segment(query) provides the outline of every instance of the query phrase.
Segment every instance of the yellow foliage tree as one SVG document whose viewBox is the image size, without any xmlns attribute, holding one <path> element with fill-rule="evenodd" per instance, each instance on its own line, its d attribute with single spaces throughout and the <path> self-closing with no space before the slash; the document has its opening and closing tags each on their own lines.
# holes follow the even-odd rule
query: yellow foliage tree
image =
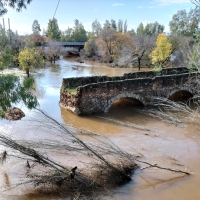
<svg viewBox="0 0 200 200">
<path fill-rule="evenodd" d="M 152 52 L 151 52 L 149 56 L 152 62 L 152 64 L 156 64 L 156 63 L 160 65 L 161 65 L 169 59 L 172 52 L 172 44 L 169 43 L 165 34 L 162 33 L 158 35 L 156 42 L 156 48 L 154 48 Z"/>
<path fill-rule="evenodd" d="M 39 51 L 37 49 L 33 48 L 29 48 L 25 47 L 21 52 L 20 50 L 19 57 L 19 64 L 21 69 L 25 70 L 28 77 L 30 76 L 30 69 L 33 68 L 37 68 L 41 67 L 44 62 L 42 55 L 40 55 Z"/>
<path fill-rule="evenodd" d="M 119 58 L 121 51 L 124 48 L 133 48 L 132 45 L 132 39 L 130 35 L 128 34 L 119 33 L 112 29 L 105 29 L 101 31 L 100 36 L 97 40 L 97 44 L 98 48 L 102 50 L 101 52 L 101 56 L 103 55 L 107 55 L 110 59 L 111 62 Z"/>
</svg>

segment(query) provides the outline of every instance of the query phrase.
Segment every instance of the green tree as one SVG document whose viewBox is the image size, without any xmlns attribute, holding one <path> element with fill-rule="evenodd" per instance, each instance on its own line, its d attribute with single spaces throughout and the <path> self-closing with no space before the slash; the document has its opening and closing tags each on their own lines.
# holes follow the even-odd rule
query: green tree
<svg viewBox="0 0 200 200">
<path fill-rule="evenodd" d="M 34 79 L 32 78 L 24 78 L 23 80 L 19 77 L 12 75 L 0 75 L 0 116 L 5 118 L 4 113 L 15 104 L 21 102 L 23 102 L 25 106 L 29 108 L 30 109 L 35 108 L 38 104 L 37 98 L 32 94 L 32 91 L 34 83 Z M 15 58 L 21 44 L 18 39 L 17 34 L 16 34 L 14 39 L 11 44 L 13 45 L 11 46 L 5 46 L 9 44 L 5 43 L 3 44 L 4 48 L 0 48 L 0 57 L 1 67 L 6 67 L 10 65 L 10 61 L 12 57 Z M 7 11 L 8 10 L 4 7 L 8 5 L 9 7 L 16 8 L 17 11 L 21 11 L 22 8 L 26 8 L 26 5 L 30 3 L 33 0 L 3 0 L 5 1 L 0 1 L 0 16 L 4 15 Z M 1 28 L 0 31 L 0 41 L 1 39 L 1 35 L 3 40 L 3 41 L 7 40 L 8 35 L 7 37 L 6 31 Z M 12 32 L 13 35 L 13 32 L 9 31 L 9 36 Z M 0 42 L 2 45 L 1 40 Z"/>
<path fill-rule="evenodd" d="M 80 21 L 76 19 L 75 22 L 74 31 L 73 29 L 72 37 L 74 42 L 83 42 L 87 41 L 87 34 L 84 28 L 84 27 L 81 22 L 78 22 Z"/>
<path fill-rule="evenodd" d="M 103 29 L 110 29 L 111 28 L 111 24 L 110 24 L 109 20 L 106 20 L 104 24 L 103 25 Z"/>
<path fill-rule="evenodd" d="M 192 50 L 190 49 L 192 51 L 188 52 L 188 53 L 189 63 L 188 63 L 190 68 L 193 69 L 200 71 L 200 55 L 199 57 L 200 53 L 200 33 L 199 30 L 196 34 L 196 38 L 194 43 L 192 47 Z"/>
<path fill-rule="evenodd" d="M 12 48 L 11 46 L 6 46 L 4 49 L 4 51 L 1 51 L 0 54 L 0 70 L 4 70 L 2 69 L 9 67 L 11 64 L 13 59 Z"/>
<path fill-rule="evenodd" d="M 117 25 L 115 20 L 111 19 L 111 28 L 115 30 L 117 30 Z"/>
<path fill-rule="evenodd" d="M 6 0 L 2 1 L 2 0 L 0 2 L 0 16 L 1 16 L 7 13 L 8 10 L 5 8 L 8 4 L 8 6 L 17 9 L 15 10 L 19 12 L 24 8 L 25 10 L 28 3 L 29 5 L 32 0 Z"/>
<path fill-rule="evenodd" d="M 127 25 L 128 27 L 127 22 L 127 21 L 126 19 L 124 23 L 122 19 L 119 19 L 118 22 L 117 27 L 117 31 L 120 33 L 127 33 L 127 27 L 128 29 Z"/>
<path fill-rule="evenodd" d="M 196 30 L 198 29 L 200 20 L 199 11 L 200 13 L 200 8 L 198 7 L 194 8 L 196 9 L 191 9 L 190 12 L 187 13 L 186 10 L 181 10 L 174 14 L 172 19 L 169 24 L 171 33 L 177 34 L 180 35 L 189 36 L 193 36 Z"/>
<path fill-rule="evenodd" d="M 73 29 L 68 27 L 68 29 L 61 33 L 61 41 L 64 42 L 72 42 L 73 40 L 72 36 L 73 34 Z"/>
<path fill-rule="evenodd" d="M 13 106 L 13 104 L 20 103 L 18 102 L 23 102 L 25 106 L 29 108 L 30 109 L 35 108 L 38 104 L 37 98 L 32 94 L 32 91 L 34 83 L 34 79 L 32 78 L 24 78 L 22 82 L 20 79 L 21 78 L 13 75 L 0 75 L 0 117 L 4 117 L 4 112 Z"/>
<path fill-rule="evenodd" d="M 33 34 L 39 34 L 41 32 L 40 25 L 38 22 L 38 20 L 34 20 L 32 27 Z"/>
<path fill-rule="evenodd" d="M 167 61 L 168 61 L 172 52 L 172 44 L 169 43 L 165 34 L 162 33 L 158 35 L 156 42 L 156 46 L 153 50 L 150 55 L 151 61 L 152 59 L 152 64 L 156 64 L 161 65 Z"/>
<path fill-rule="evenodd" d="M 36 68 L 41 67 L 44 61 L 43 60 L 42 54 L 41 56 L 39 52 L 37 49 L 33 48 L 29 48 L 25 47 L 21 52 L 20 50 L 19 57 L 19 62 L 20 68 L 21 68 L 26 71 L 27 76 L 29 77 L 30 75 L 30 69 L 35 67 Z"/>
<path fill-rule="evenodd" d="M 119 19 L 118 24 L 118 26 L 117 31 L 121 33 L 123 32 L 123 20 Z"/>
<path fill-rule="evenodd" d="M 58 24 L 57 19 L 54 18 L 54 19 L 51 20 L 51 18 L 49 21 L 46 33 L 46 35 L 49 39 L 54 40 L 60 40 L 61 36 L 61 30 L 60 32 Z"/>
<path fill-rule="evenodd" d="M 153 23 L 148 23 L 144 28 L 144 34 L 146 35 L 150 35 L 150 36 L 159 34 L 164 32 L 164 29 L 165 27 L 157 22 Z"/>
<path fill-rule="evenodd" d="M 136 35 L 136 33 L 134 29 L 132 29 L 126 32 L 132 36 Z"/>
<path fill-rule="evenodd" d="M 89 40 L 85 43 L 84 48 L 84 53 L 87 57 L 91 57 L 96 55 L 97 50 L 96 39 L 94 35 L 90 35 Z"/>
<path fill-rule="evenodd" d="M 102 29 L 101 24 L 97 21 L 99 20 L 95 20 L 92 24 L 92 33 L 97 37 L 98 37 Z"/>
<path fill-rule="evenodd" d="M 136 31 L 137 35 L 141 35 L 144 34 L 144 27 L 143 23 L 140 23 Z"/>
</svg>

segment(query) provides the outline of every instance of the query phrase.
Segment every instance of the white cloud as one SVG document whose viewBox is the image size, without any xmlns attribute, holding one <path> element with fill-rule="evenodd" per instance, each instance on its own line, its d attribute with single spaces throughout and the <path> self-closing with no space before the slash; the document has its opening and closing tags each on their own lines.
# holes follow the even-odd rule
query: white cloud
<svg viewBox="0 0 200 200">
<path fill-rule="evenodd" d="M 160 6 L 167 6 L 175 4 L 182 4 L 191 3 L 191 1 L 189 0 L 153 0 L 150 4 L 154 5 L 153 6 L 149 6 L 149 8 Z"/>
<path fill-rule="evenodd" d="M 112 6 L 124 6 L 126 4 L 120 3 L 113 3 Z"/>
<path fill-rule="evenodd" d="M 137 8 L 141 9 L 145 7 L 142 6 L 138 6 Z"/>
<path fill-rule="evenodd" d="M 18 34 L 22 35 L 31 34 L 32 32 L 32 25 L 28 24 L 30 25 L 24 23 L 14 24 L 13 25 L 11 21 L 11 29 L 15 32 L 17 29 Z"/>
</svg>

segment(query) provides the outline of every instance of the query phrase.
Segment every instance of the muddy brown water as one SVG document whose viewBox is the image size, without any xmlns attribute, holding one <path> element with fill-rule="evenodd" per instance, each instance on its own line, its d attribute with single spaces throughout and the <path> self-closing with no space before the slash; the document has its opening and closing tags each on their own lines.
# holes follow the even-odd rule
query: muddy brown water
<svg viewBox="0 0 200 200">
<path fill-rule="evenodd" d="M 59 107 L 59 92 L 63 77 L 71 77 L 97 75 L 101 74 L 111 76 L 121 75 L 126 72 L 131 72 L 137 69 L 118 69 L 107 67 L 106 65 L 95 63 L 85 63 L 81 64 L 77 63 L 72 59 L 69 60 L 61 60 L 57 62 L 56 66 L 49 66 L 38 71 L 35 75 L 36 78 L 37 92 L 40 104 L 40 108 L 60 122 L 89 130 L 98 133 L 103 133 L 121 148 L 131 153 L 142 155 L 140 159 L 152 163 L 156 163 L 160 166 L 188 171 L 192 174 L 188 176 L 181 173 L 177 173 L 154 168 L 144 169 L 145 170 L 138 169 L 133 175 L 131 182 L 110 192 L 109 194 L 98 197 L 101 199 L 146 200 L 167 200 L 171 199 L 178 200 L 200 200 L 200 129 L 192 123 L 182 126 L 177 126 L 169 124 L 140 113 L 136 109 L 143 109 L 122 101 L 117 101 L 112 105 L 107 113 L 85 116 L 77 116 L 70 112 L 64 109 Z M 25 194 L 31 191 L 31 186 L 25 186 L 6 191 L 11 185 L 17 182 L 17 178 L 21 176 L 20 171 L 21 166 L 16 162 L 11 162 L 15 170 L 10 170 L 10 162 L 5 162 L 0 168 L 0 184 L 1 188 L 0 199 L 56 199 L 56 197 L 44 196 L 26 196 Z M 50 132 L 41 134 L 40 128 L 35 127 L 31 130 L 31 128 L 27 122 L 28 117 L 32 115 L 32 112 L 25 110 L 27 117 L 18 122 L 9 122 L 5 120 L 0 121 L 0 130 L 7 134 L 11 135 L 18 139 L 30 139 L 35 140 L 42 139 L 46 137 L 55 138 Z M 117 120 L 123 123 L 132 123 L 144 127 L 150 131 L 145 131 L 121 124 L 113 120 Z M 53 158 L 60 157 L 54 153 Z M 2 152 L 5 147 L 0 147 Z M 140 167 L 146 167 L 142 163 Z M 38 120 L 41 120 L 38 115 Z"/>
</svg>

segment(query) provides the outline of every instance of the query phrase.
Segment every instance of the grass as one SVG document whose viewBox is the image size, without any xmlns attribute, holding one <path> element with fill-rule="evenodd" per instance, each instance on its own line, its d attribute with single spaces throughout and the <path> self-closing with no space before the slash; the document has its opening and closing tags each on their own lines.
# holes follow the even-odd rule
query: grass
<svg viewBox="0 0 200 200">
<path fill-rule="evenodd" d="M 67 88 L 66 91 L 68 91 L 70 94 L 75 95 L 77 93 L 76 88 Z"/>
</svg>

